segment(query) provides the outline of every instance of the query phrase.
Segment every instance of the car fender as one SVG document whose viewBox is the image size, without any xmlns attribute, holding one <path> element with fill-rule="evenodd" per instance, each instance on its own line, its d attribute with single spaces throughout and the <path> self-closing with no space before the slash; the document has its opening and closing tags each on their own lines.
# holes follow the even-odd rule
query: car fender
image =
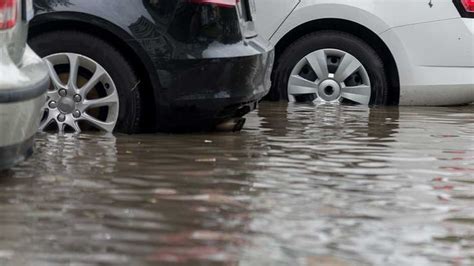
<svg viewBox="0 0 474 266">
<path fill-rule="evenodd" d="M 300 3 L 280 27 L 273 35 L 270 40 L 273 44 L 277 44 L 284 36 L 294 29 L 306 23 L 322 19 L 338 19 L 345 20 L 357 23 L 369 29 L 375 33 L 379 34 L 389 29 L 391 27 L 380 18 L 369 12 L 364 8 L 351 5 L 336 3 L 332 3 L 316 4 L 311 1 L 305 1 Z"/>
<path fill-rule="evenodd" d="M 271 38 L 271 42 L 275 44 L 289 32 L 299 26 L 311 21 L 315 21 L 321 19 L 341 19 L 357 23 L 369 29 L 378 35 L 392 28 L 447 19 L 459 18 L 459 14 L 451 0 L 440 0 L 436 1 L 422 0 L 399 0 L 395 1 L 381 0 L 360 0 L 356 1 L 344 0 L 302 0 Z"/>
<path fill-rule="evenodd" d="M 161 87 L 160 80 L 155 70 L 154 64 L 138 40 L 131 35 L 127 30 L 117 26 L 105 19 L 100 17 L 76 11 L 54 11 L 50 12 L 40 12 L 30 23 L 30 38 L 41 31 L 41 27 L 50 25 L 54 25 L 52 29 L 64 29 L 64 26 L 56 26 L 59 25 L 68 23 L 72 25 L 78 22 L 90 28 L 90 34 L 97 30 L 97 35 L 104 31 L 118 39 L 122 40 L 122 42 L 128 49 L 132 50 L 135 55 L 143 65 L 146 70 L 149 79 L 153 88 L 153 92 L 157 98 Z M 75 27 L 71 25 L 70 29 L 74 29 Z"/>
</svg>

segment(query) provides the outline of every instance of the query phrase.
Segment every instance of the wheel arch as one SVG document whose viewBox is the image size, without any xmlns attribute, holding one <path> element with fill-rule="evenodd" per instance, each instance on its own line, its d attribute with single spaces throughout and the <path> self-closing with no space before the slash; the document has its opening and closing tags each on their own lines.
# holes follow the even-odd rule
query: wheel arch
<svg viewBox="0 0 474 266">
<path fill-rule="evenodd" d="M 72 30 L 79 31 L 90 34 L 107 42 L 115 47 L 131 65 L 140 79 L 145 107 L 144 125 L 153 125 L 156 120 L 156 115 L 158 107 L 156 99 L 158 96 L 160 86 L 158 77 L 155 73 L 153 64 L 139 44 L 128 32 L 101 18 L 82 13 L 74 12 L 55 12 L 41 14 L 36 17 L 30 22 L 28 40 L 47 32 L 66 30 Z"/>
<path fill-rule="evenodd" d="M 276 43 L 275 47 L 277 62 L 279 57 L 283 52 L 287 48 L 294 42 L 305 35 L 324 30 L 332 30 L 346 32 L 362 39 L 376 51 L 385 63 L 386 67 L 385 71 L 389 82 L 389 95 L 388 104 L 393 105 L 398 105 L 400 97 L 400 81 L 398 67 L 392 53 L 386 44 L 378 35 L 368 28 L 358 23 L 348 20 L 332 18 L 325 18 L 323 19 L 318 19 L 301 24 L 288 32 Z"/>
</svg>

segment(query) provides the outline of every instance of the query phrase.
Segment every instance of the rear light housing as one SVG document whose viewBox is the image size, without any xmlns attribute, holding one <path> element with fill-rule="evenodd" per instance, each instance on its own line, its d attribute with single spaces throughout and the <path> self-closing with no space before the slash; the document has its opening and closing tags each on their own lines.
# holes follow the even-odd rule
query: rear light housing
<svg viewBox="0 0 474 266">
<path fill-rule="evenodd" d="M 462 3 L 464 7 L 467 12 L 474 12 L 474 0 L 461 0 L 461 4 Z"/>
<path fill-rule="evenodd" d="M 17 0 L 0 0 L 0 30 L 4 30 L 13 28 L 16 24 L 17 20 Z"/>
<path fill-rule="evenodd" d="M 200 4 L 205 5 L 203 4 L 215 5 L 219 7 L 230 8 L 236 7 L 240 0 L 190 0 L 190 2 L 196 4 Z"/>
<path fill-rule="evenodd" d="M 474 18 L 474 0 L 453 0 L 453 1 L 456 6 L 462 17 L 469 18 Z"/>
</svg>

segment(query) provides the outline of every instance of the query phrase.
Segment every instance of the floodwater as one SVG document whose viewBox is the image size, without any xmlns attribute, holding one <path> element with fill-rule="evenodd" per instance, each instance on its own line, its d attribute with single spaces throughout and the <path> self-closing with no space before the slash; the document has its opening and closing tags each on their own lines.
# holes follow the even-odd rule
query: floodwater
<svg viewBox="0 0 474 266">
<path fill-rule="evenodd" d="M 379 108 L 294 105 L 264 103 L 259 112 L 252 113 L 243 132 L 183 135 L 109 136 L 88 135 L 72 136 L 41 135 L 38 140 L 36 154 L 31 160 L 2 175 L 0 179 L 0 265 L 323 265 L 474 265 L 474 106 L 450 108 Z"/>
</svg>

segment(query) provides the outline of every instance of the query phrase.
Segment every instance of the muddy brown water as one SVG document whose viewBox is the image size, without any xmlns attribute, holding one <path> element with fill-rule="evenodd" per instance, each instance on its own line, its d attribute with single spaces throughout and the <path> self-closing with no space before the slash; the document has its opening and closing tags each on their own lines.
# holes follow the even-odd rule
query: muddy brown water
<svg viewBox="0 0 474 266">
<path fill-rule="evenodd" d="M 474 106 L 450 108 L 378 108 L 293 105 L 265 103 L 258 112 L 252 113 L 243 132 L 182 135 L 108 136 L 92 135 L 70 136 L 42 135 L 38 137 L 36 153 L 32 159 L 1 175 L 0 182 L 0 265 L 323 265 L 474 265 Z"/>
</svg>

